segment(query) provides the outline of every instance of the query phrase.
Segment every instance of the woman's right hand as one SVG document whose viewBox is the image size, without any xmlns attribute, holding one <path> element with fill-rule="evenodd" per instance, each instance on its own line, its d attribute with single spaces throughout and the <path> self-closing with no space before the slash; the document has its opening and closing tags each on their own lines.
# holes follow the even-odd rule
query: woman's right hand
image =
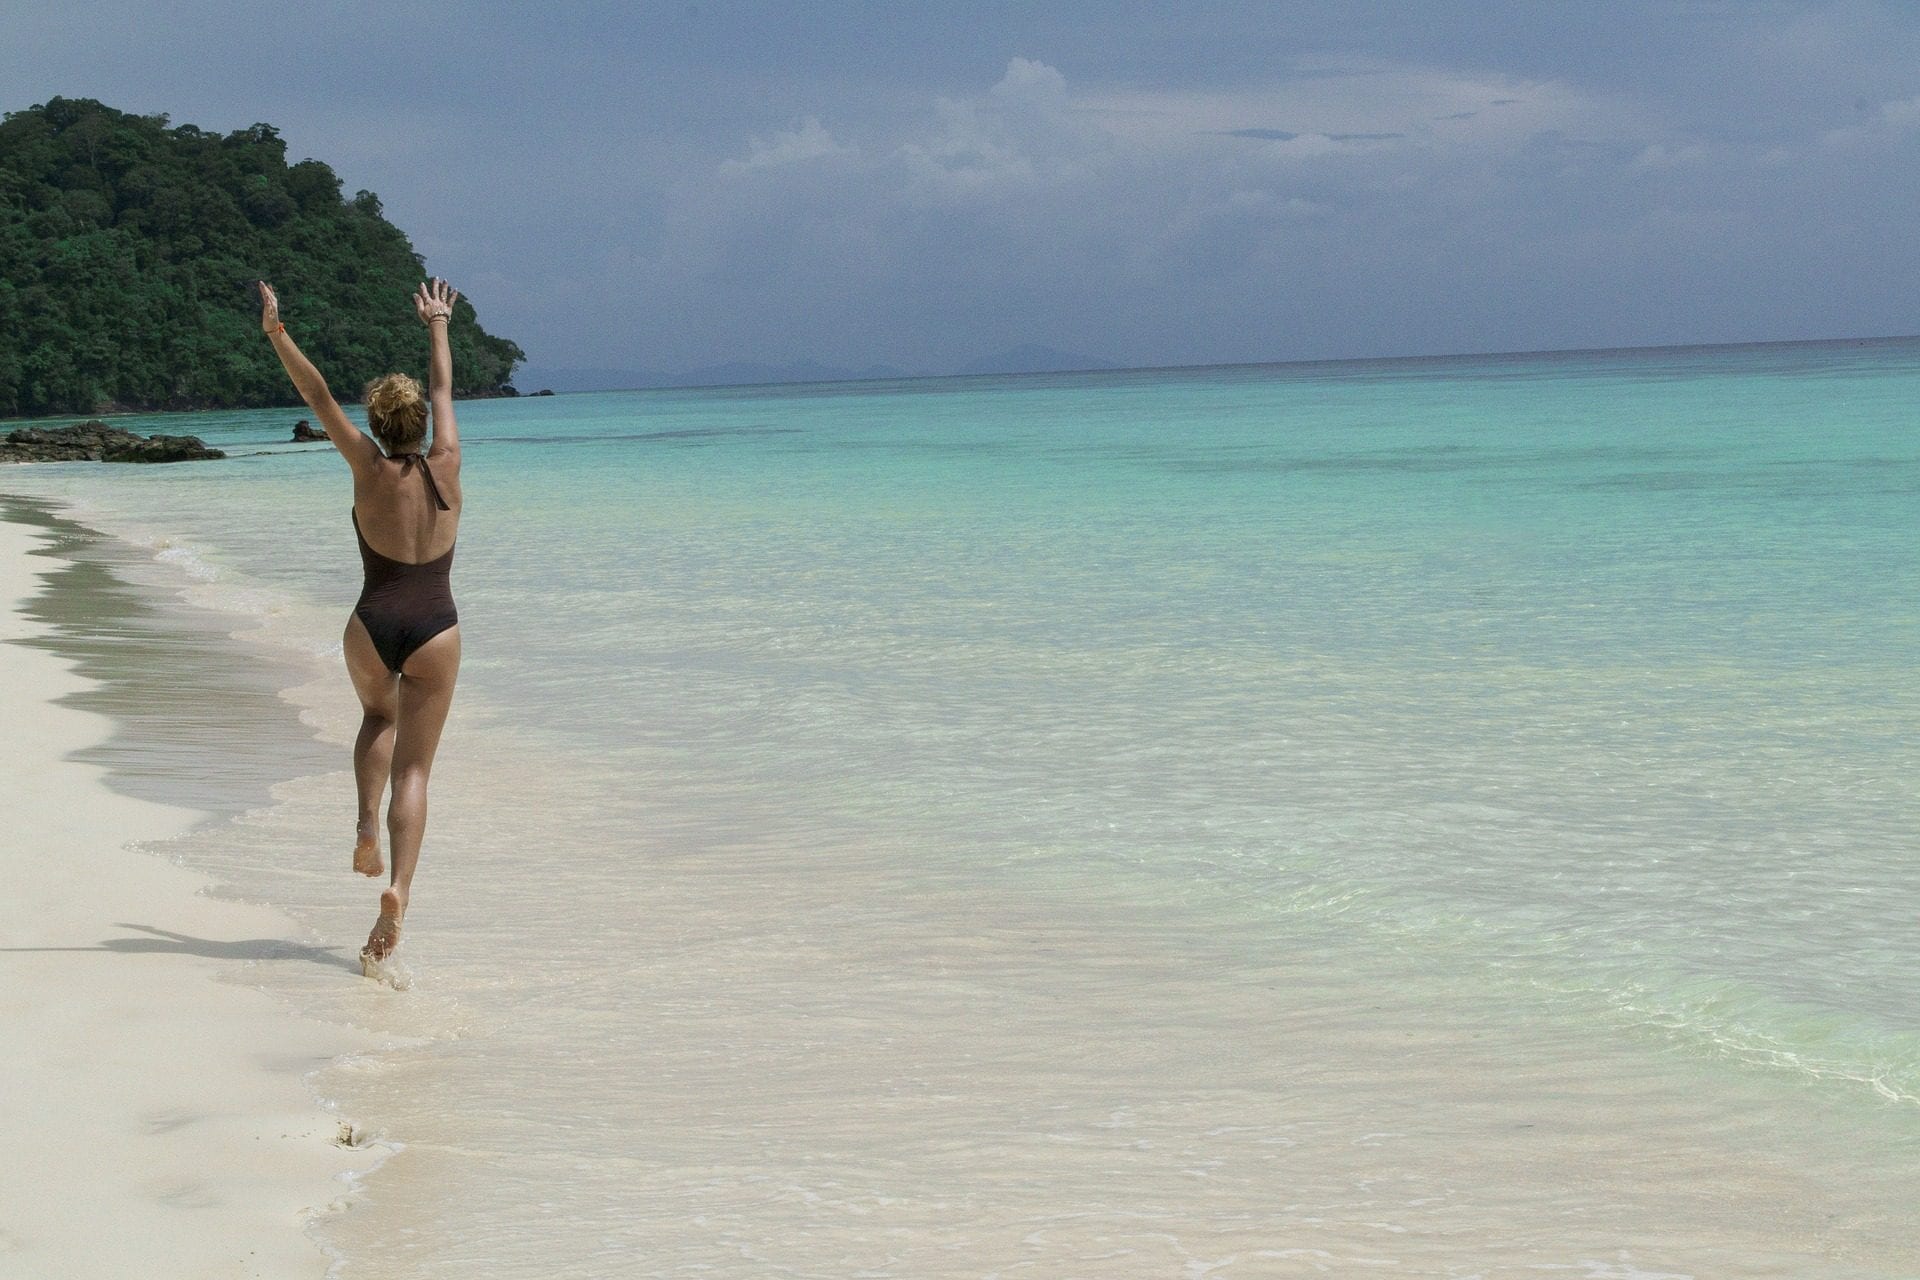
<svg viewBox="0 0 1920 1280">
<path fill-rule="evenodd" d="M 450 325 L 453 305 L 460 295 L 443 280 L 437 277 L 421 284 L 413 297 L 416 312 L 423 324 L 430 326 L 435 319 L 446 319 Z"/>
<path fill-rule="evenodd" d="M 263 332 L 271 334 L 281 327 L 276 294 L 270 285 L 262 279 L 256 282 L 262 306 L 261 324 Z"/>
</svg>

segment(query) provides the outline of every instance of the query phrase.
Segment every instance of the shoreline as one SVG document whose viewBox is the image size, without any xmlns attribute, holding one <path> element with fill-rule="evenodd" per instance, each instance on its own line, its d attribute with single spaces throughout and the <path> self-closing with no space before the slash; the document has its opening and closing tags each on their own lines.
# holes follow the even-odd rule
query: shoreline
<svg viewBox="0 0 1920 1280">
<path fill-rule="evenodd" d="M 310 1087 L 313 1074 L 346 1056 L 382 1047 L 374 1035 L 296 1014 L 240 974 L 241 968 L 272 960 L 327 964 L 358 972 L 352 958 L 301 940 L 302 926 L 275 908 L 214 897 L 215 881 L 169 858 L 168 847 L 205 829 L 214 812 L 137 796 L 108 784 L 109 768 L 89 759 L 124 728 L 116 718 L 76 706 L 103 684 L 79 673 L 81 660 L 47 643 L 55 628 L 29 614 L 48 594 L 47 532 L 11 518 L 0 522 L 0 637 L 11 677 L 0 695 L 0 713 L 14 729 L 0 746 L 0 772 L 19 790 L 0 864 L 12 890 L 0 904 L 8 1034 L 0 1055 L 12 1094 L 35 1105 L 6 1109 L 0 1133 L 18 1153 L 0 1190 L 0 1261 L 34 1274 L 326 1275 L 333 1264 L 307 1228 L 315 1218 L 337 1208 L 380 1153 L 340 1145 L 343 1123 Z"/>
<path fill-rule="evenodd" d="M 283 404 L 249 405 L 129 406 L 115 402 L 91 411 L 28 415 L 0 416 L 0 428 L 10 429 L 52 423 L 164 416 L 190 416 L 227 412 L 298 413 L 309 417 L 311 412 L 302 400 L 295 399 Z M 512 390 L 494 390 L 454 395 L 456 403 L 492 400 L 543 398 L 543 393 Z M 337 397 L 339 405 L 361 407 L 361 399 L 354 397 Z M 548 391 L 545 396 L 560 394 Z"/>
</svg>

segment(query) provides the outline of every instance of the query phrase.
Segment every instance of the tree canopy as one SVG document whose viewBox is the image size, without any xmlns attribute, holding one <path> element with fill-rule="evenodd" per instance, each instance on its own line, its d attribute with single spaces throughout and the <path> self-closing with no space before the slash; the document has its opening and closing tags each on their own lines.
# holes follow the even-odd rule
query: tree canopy
<svg viewBox="0 0 1920 1280">
<path fill-rule="evenodd" d="M 259 307 L 250 282 L 263 277 L 277 286 L 287 326 L 342 399 L 356 398 L 367 380 L 397 370 L 425 378 L 427 348 L 407 300 L 425 270 L 405 233 L 384 219 L 378 197 L 365 190 L 345 199 L 338 176 L 319 159 L 290 164 L 276 128 L 262 123 L 221 136 L 157 116 L 128 115 L 90 99 L 56 99 L 0 118 L 0 416 L 277 405 L 298 399 L 258 325 Z M 457 303 L 451 334 L 457 395 L 509 393 L 512 371 L 525 355 L 514 342 L 485 333 L 465 297 Z"/>
</svg>

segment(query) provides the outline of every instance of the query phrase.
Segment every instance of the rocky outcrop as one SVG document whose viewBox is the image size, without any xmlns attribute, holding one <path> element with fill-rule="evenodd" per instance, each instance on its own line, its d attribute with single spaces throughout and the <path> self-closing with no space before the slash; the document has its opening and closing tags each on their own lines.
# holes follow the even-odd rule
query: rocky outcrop
<svg viewBox="0 0 1920 1280">
<path fill-rule="evenodd" d="M 322 442 L 328 439 L 324 432 L 311 426 L 307 419 L 298 420 L 292 429 L 291 441 L 296 442 Z"/>
<path fill-rule="evenodd" d="M 207 447 L 199 437 L 190 436 L 155 435 L 148 438 L 95 420 L 63 428 L 17 428 L 0 439 L 0 462 L 100 461 L 113 462 L 157 463 L 224 458 L 224 452 Z"/>
</svg>

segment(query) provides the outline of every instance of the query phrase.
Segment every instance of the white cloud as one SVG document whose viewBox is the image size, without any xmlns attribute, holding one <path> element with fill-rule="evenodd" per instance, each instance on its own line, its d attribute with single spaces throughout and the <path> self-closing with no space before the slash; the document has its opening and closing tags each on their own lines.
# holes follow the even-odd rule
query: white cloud
<svg viewBox="0 0 1920 1280">
<path fill-rule="evenodd" d="M 1067 100 L 1066 78 L 1056 69 L 1044 63 L 1016 56 L 1011 59 L 1004 77 L 989 90 L 989 96 L 997 101 L 1048 110 L 1055 110 L 1065 105 Z"/>
<path fill-rule="evenodd" d="M 733 173 L 790 166 L 824 158 L 852 155 L 857 149 L 837 142 L 817 118 L 809 116 L 795 123 L 792 128 L 774 133 L 770 138 L 752 138 L 747 158 L 723 161 L 722 172 Z"/>
<path fill-rule="evenodd" d="M 890 158 L 905 177 L 909 193 L 916 198 L 975 198 L 1012 187 L 1059 182 L 1101 161 L 1111 148 L 1108 135 L 1074 116 L 1065 78 L 1055 67 L 1017 56 L 1010 60 L 1004 76 L 981 97 L 935 100 L 931 120 L 907 131 Z"/>
</svg>

